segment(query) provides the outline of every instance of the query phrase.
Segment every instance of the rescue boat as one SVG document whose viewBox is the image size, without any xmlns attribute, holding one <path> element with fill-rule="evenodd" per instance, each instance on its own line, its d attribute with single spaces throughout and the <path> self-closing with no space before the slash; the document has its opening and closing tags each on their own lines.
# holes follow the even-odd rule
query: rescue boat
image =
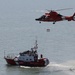
<svg viewBox="0 0 75 75">
<path fill-rule="evenodd" d="M 29 50 L 22 52 L 15 56 L 14 54 L 4 55 L 4 59 L 6 60 L 7 64 L 20 66 L 24 66 L 35 67 L 44 67 L 48 65 L 49 63 L 49 62 L 48 58 L 44 58 L 42 54 L 41 54 L 39 58 L 37 50 L 38 48 L 37 39 L 35 42 L 35 46 Z"/>
</svg>

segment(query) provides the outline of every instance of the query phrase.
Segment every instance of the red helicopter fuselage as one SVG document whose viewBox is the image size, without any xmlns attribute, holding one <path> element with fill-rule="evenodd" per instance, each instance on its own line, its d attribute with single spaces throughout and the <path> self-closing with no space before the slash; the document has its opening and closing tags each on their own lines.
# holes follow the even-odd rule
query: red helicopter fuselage
<svg viewBox="0 0 75 75">
<path fill-rule="evenodd" d="M 41 21 L 46 22 L 53 22 L 54 25 L 56 23 L 54 22 L 66 20 L 71 21 L 71 20 L 75 21 L 75 12 L 73 16 L 64 16 L 60 14 L 56 13 L 58 12 L 52 11 L 48 13 L 45 13 L 45 15 L 43 15 L 39 18 L 35 19 L 35 20 L 40 22 L 41 24 Z"/>
</svg>

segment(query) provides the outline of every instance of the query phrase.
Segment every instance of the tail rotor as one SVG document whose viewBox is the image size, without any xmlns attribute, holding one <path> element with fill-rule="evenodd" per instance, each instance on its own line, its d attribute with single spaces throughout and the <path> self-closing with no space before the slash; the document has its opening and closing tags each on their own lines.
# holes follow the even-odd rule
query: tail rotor
<svg viewBox="0 0 75 75">
<path fill-rule="evenodd" d="M 75 22 L 75 12 L 73 15 L 73 19 Z"/>
</svg>

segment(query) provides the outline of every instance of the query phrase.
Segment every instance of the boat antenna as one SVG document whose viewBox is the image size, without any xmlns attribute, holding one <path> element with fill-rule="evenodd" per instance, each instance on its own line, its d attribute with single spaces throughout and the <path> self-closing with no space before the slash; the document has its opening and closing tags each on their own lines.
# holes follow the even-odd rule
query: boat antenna
<svg viewBox="0 0 75 75">
<path fill-rule="evenodd" d="M 38 49 L 37 38 L 38 37 L 36 37 L 34 49 L 37 50 Z"/>
</svg>

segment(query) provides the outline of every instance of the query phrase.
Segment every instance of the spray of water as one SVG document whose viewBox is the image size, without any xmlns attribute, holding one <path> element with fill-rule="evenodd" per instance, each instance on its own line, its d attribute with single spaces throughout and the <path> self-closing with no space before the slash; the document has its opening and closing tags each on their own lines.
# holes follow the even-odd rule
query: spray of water
<svg viewBox="0 0 75 75">
<path fill-rule="evenodd" d="M 48 75 L 48 74 L 57 75 L 57 74 L 60 75 L 58 74 L 64 75 L 62 74 L 67 75 L 75 75 L 75 61 L 70 61 L 66 62 L 59 64 L 55 62 L 50 62 L 50 64 L 49 65 L 45 67 L 40 67 L 42 68 L 38 67 L 34 68 L 36 67 L 32 67 L 20 66 L 21 68 L 30 69 L 33 71 L 35 68 L 35 73 L 40 73 L 42 75 L 44 73 L 45 74 L 46 73 Z"/>
</svg>

